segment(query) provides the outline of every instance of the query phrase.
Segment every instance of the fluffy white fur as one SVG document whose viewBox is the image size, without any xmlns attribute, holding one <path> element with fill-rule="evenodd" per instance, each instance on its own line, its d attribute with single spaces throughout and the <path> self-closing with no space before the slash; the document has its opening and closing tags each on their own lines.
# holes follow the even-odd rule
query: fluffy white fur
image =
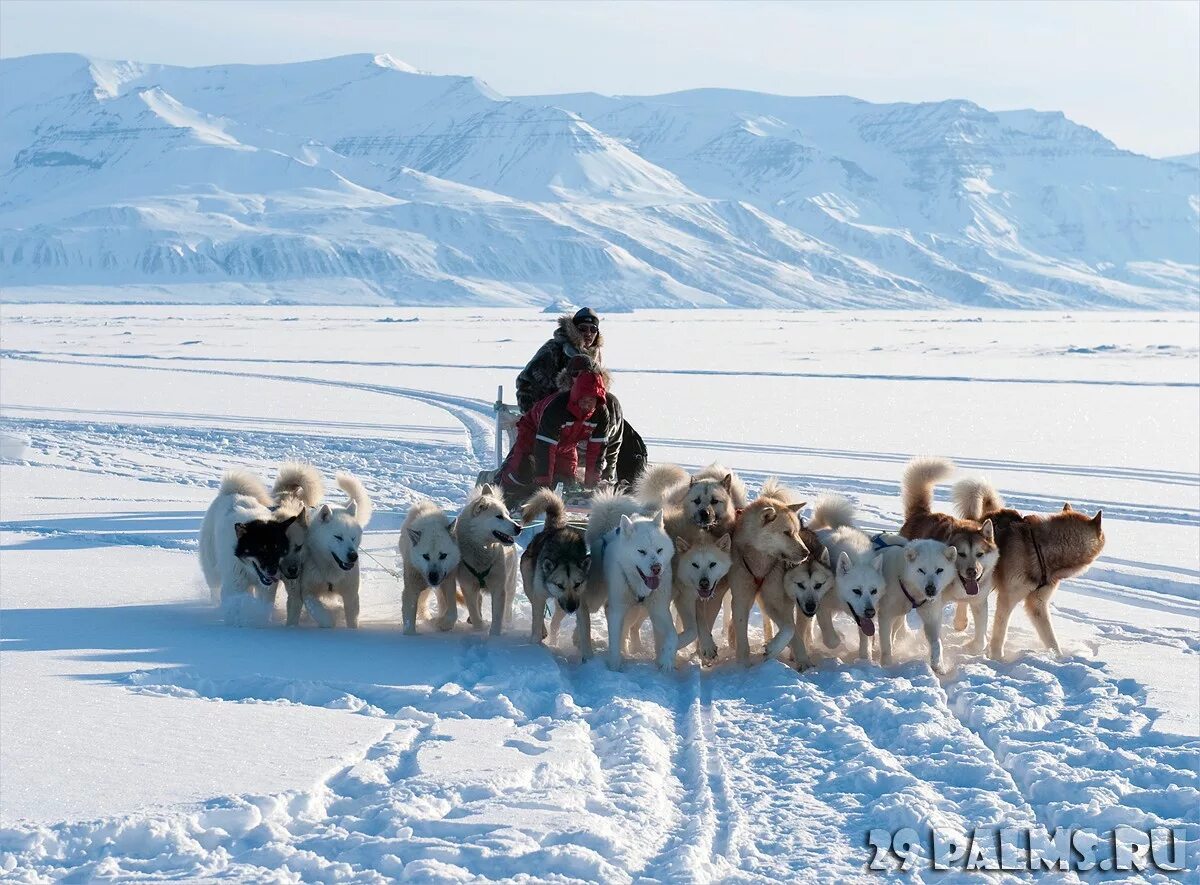
<svg viewBox="0 0 1200 885">
<path fill-rule="evenodd" d="M 263 483 L 248 470 L 229 470 L 224 474 L 216 497 L 206 511 L 200 531 L 199 554 L 202 571 L 213 600 L 222 606 L 225 624 L 238 626 L 263 625 L 269 622 L 274 603 L 277 575 L 261 575 L 253 563 L 243 561 L 235 555 L 238 540 L 237 525 L 257 520 L 270 521 L 273 517 L 271 510 L 272 499 Z"/>
</svg>

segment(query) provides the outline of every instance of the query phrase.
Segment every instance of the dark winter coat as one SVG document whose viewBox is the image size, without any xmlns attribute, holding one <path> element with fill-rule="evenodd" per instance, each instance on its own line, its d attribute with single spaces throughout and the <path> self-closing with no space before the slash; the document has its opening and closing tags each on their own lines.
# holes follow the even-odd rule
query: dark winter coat
<svg viewBox="0 0 1200 885">
<path fill-rule="evenodd" d="M 578 467 L 578 446 L 586 441 L 584 486 L 594 487 L 600 477 L 601 458 L 608 440 L 609 414 L 606 404 L 599 406 L 589 415 L 581 416 L 571 407 L 570 392 L 560 392 L 538 402 L 518 420 L 516 440 L 512 450 L 501 469 L 501 484 L 511 486 L 532 484 L 551 487 L 558 479 L 573 481 Z"/>
<path fill-rule="evenodd" d="M 571 357 L 582 354 L 590 357 L 597 366 L 601 365 L 602 334 L 598 332 L 592 347 L 583 347 L 581 335 L 568 314 L 560 317 L 553 337 L 540 348 L 518 376 L 516 383 L 517 403 L 521 412 L 528 412 L 535 404 L 557 391 L 556 381 L 560 372 L 564 370 Z"/>
</svg>

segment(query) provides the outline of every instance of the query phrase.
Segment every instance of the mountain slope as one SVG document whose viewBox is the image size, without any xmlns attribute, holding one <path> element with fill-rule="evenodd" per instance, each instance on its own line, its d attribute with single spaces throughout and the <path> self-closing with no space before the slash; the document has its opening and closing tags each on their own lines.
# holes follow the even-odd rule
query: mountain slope
<svg viewBox="0 0 1200 885">
<path fill-rule="evenodd" d="M 506 98 L 473 77 L 423 74 L 387 56 L 358 55 L 294 64 L 186 68 L 49 55 L 0 60 L 0 271 L 9 298 L 397 301 L 408 303 L 545 303 L 560 298 L 610 307 L 709 305 L 766 306 L 1196 306 L 1200 287 L 1200 177 L 1183 164 L 1132 155 L 1059 114 L 988 111 L 968 102 L 876 105 L 846 97 L 790 98 L 724 89 L 635 98 L 575 95 Z"/>
</svg>

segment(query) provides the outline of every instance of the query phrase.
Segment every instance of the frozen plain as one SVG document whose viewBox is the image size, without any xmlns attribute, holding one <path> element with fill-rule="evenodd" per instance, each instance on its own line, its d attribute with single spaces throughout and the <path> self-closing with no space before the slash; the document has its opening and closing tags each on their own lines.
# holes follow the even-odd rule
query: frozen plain
<svg viewBox="0 0 1200 885">
<path fill-rule="evenodd" d="M 895 669 L 830 660 L 800 675 L 778 662 L 744 670 L 725 661 L 709 673 L 687 660 L 666 679 L 645 663 L 618 674 L 527 643 L 527 604 L 503 639 L 489 643 L 460 625 L 452 635 L 400 636 L 398 586 L 380 567 L 366 569 L 363 630 L 239 630 L 222 627 L 205 603 L 193 550 L 200 517 L 225 466 L 247 465 L 269 476 L 278 460 L 298 456 L 361 476 L 378 506 L 365 546 L 388 565 L 405 508 L 423 494 L 453 507 L 491 456 L 490 401 L 550 331 L 552 317 L 525 310 L 366 308 L 5 305 L 2 320 L 2 432 L 29 440 L 21 459 L 2 464 L 0 644 L 0 875 L 17 880 L 123 877 L 335 881 L 491 879 L 745 881 L 864 877 L 871 827 L 1186 826 L 1195 850 L 1200 799 L 1200 441 L 1200 329 L 1194 316 L 1156 313 L 983 313 L 647 311 L 605 318 L 606 356 L 627 416 L 645 435 L 653 458 L 697 467 L 718 458 L 756 485 L 773 473 L 809 496 L 832 489 L 853 497 L 868 528 L 897 525 L 899 471 L 913 453 L 947 454 L 966 472 L 987 474 L 1020 510 L 1104 509 L 1108 548 L 1093 569 L 1057 594 L 1055 615 L 1068 657 L 1051 661 L 1018 613 L 1006 663 L 959 655 L 962 641 L 951 632 L 951 673 L 936 679 L 915 646 Z"/>
</svg>

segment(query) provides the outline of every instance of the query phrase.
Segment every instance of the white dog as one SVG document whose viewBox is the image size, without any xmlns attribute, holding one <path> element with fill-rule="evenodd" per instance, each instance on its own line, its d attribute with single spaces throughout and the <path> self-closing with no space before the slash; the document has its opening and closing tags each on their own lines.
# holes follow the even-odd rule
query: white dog
<svg viewBox="0 0 1200 885">
<path fill-rule="evenodd" d="M 468 613 L 468 623 L 479 630 L 483 626 L 480 605 L 482 592 L 489 593 L 491 598 L 491 615 L 490 634 L 494 636 L 501 633 L 505 611 L 511 611 L 516 585 L 517 566 L 514 543 L 522 527 L 510 518 L 500 490 L 488 483 L 474 489 L 468 498 L 455 524 L 454 534 L 457 541 L 460 557 L 457 579 Z"/>
<path fill-rule="evenodd" d="M 268 624 L 272 614 L 280 571 L 280 561 L 289 548 L 288 530 L 297 517 L 276 520 L 270 508 L 273 500 L 262 482 L 247 470 L 232 470 L 223 475 L 217 496 L 206 511 L 200 531 L 199 554 L 202 570 L 215 602 L 221 603 L 225 624 L 239 626 Z"/>
<path fill-rule="evenodd" d="M 456 580 L 461 555 L 454 535 L 455 521 L 433 502 L 426 499 L 418 502 L 410 509 L 401 528 L 398 549 L 403 562 L 402 615 L 404 633 L 415 634 L 417 616 L 429 589 L 436 589 L 440 604 L 439 615 L 436 625 L 439 630 L 451 630 L 457 619 Z"/>
<path fill-rule="evenodd" d="M 328 628 L 334 625 L 334 614 L 326 607 L 326 601 L 340 596 L 347 627 L 357 628 L 360 606 L 360 587 L 359 552 L 363 529 L 369 522 L 372 511 L 371 502 L 361 482 L 350 474 L 336 474 L 336 484 L 350 499 L 346 507 L 338 508 L 325 504 L 318 508 L 304 510 L 300 518 L 307 521 L 307 533 L 299 580 L 303 607 L 320 627 Z"/>
<path fill-rule="evenodd" d="M 826 595 L 817 611 L 817 617 L 825 647 L 833 649 L 841 645 L 841 638 L 833 625 L 833 613 L 843 608 L 849 611 L 859 630 L 859 658 L 869 659 L 871 638 L 876 633 L 874 620 L 886 583 L 882 571 L 883 561 L 879 553 L 873 549 L 871 539 L 853 524 L 854 508 L 848 500 L 838 495 L 824 495 L 817 502 L 810 525 L 834 562 L 834 593 Z"/>
<path fill-rule="evenodd" d="M 656 511 L 653 517 L 642 515 L 640 502 L 625 496 L 598 496 L 594 500 L 588 528 L 589 545 L 593 552 L 592 569 L 606 587 L 610 669 L 619 670 L 623 664 L 623 640 L 628 636 L 630 610 L 644 605 L 654 629 L 657 662 L 660 669 L 673 670 L 679 637 L 671 614 L 673 545 L 664 528 L 662 511 Z"/>
<path fill-rule="evenodd" d="M 878 608 L 879 614 L 881 664 L 889 667 L 893 662 L 892 645 L 904 628 L 904 620 L 909 611 L 916 611 L 921 620 L 930 648 L 930 666 L 939 673 L 943 670 L 941 631 L 944 590 L 957 580 L 958 549 L 938 540 L 922 539 L 913 541 L 902 547 L 887 547 L 881 552 L 886 589 Z"/>
</svg>

